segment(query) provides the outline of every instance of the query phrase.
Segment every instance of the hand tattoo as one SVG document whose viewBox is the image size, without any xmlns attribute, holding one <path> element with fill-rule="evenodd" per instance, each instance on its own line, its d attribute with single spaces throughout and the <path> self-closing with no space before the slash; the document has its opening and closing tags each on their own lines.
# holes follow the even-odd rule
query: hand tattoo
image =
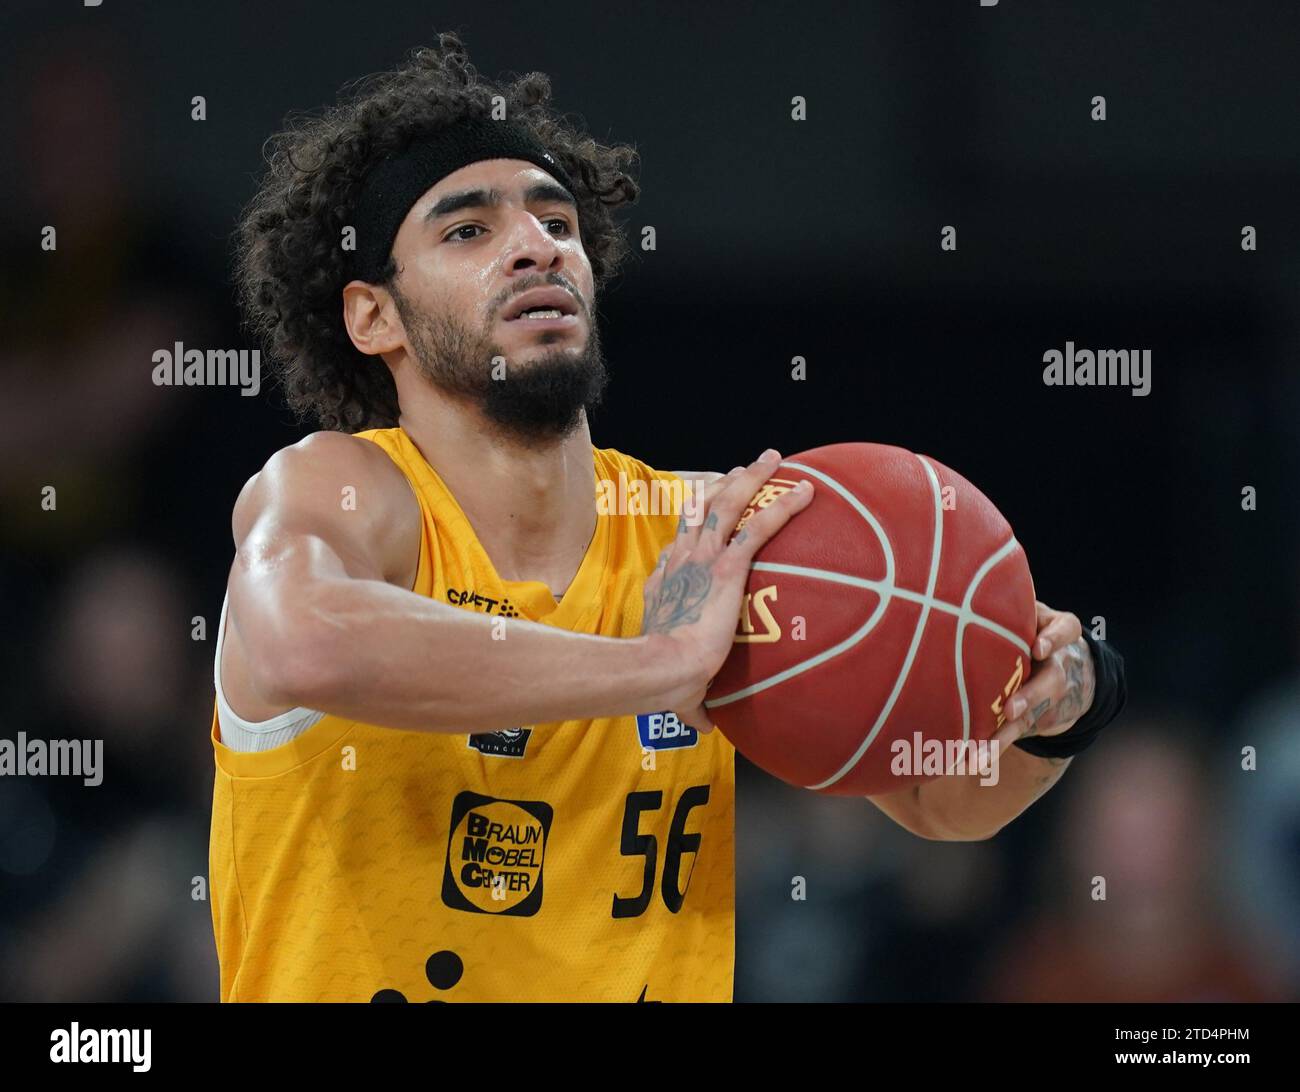
<svg viewBox="0 0 1300 1092">
<path fill-rule="evenodd" d="M 643 624 L 643 634 L 662 633 L 681 625 L 697 622 L 700 617 L 700 607 L 708 596 L 712 582 L 712 574 L 709 568 L 696 562 L 687 561 L 673 573 L 666 575 L 653 603 L 649 604 Z"/>
<path fill-rule="evenodd" d="M 1056 723 L 1067 723 L 1076 720 L 1084 714 L 1091 705 L 1095 689 L 1095 671 L 1090 652 L 1085 641 L 1081 638 L 1062 650 L 1063 666 L 1067 681 L 1067 690 L 1057 709 Z"/>
<path fill-rule="evenodd" d="M 1050 705 L 1050 699 L 1045 699 L 1031 711 L 1031 723 L 1024 736 L 1036 734 L 1038 722 Z"/>
</svg>

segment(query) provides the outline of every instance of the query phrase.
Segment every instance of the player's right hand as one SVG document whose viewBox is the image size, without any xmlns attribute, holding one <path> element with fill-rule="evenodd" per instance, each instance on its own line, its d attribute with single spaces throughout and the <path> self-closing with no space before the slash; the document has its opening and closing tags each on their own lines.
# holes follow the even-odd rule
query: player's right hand
<svg viewBox="0 0 1300 1092">
<path fill-rule="evenodd" d="M 682 722 L 706 733 L 714 728 L 703 702 L 708 687 L 731 651 L 749 570 L 754 554 L 813 498 L 813 486 L 805 481 L 753 515 L 733 538 L 731 533 L 757 492 L 777 469 L 782 456 L 771 449 L 747 467 L 737 467 L 723 477 L 703 487 L 700 497 L 702 507 L 693 521 L 680 516 L 675 541 L 662 551 L 657 566 L 644 585 L 643 635 L 659 635 L 676 678 L 668 693 L 669 708 Z"/>
</svg>

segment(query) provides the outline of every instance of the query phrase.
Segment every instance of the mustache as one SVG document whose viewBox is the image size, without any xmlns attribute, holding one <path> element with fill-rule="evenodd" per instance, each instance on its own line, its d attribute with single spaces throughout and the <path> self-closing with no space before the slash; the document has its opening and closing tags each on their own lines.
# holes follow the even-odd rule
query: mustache
<svg viewBox="0 0 1300 1092">
<path fill-rule="evenodd" d="M 590 315 L 590 309 L 587 301 L 573 284 L 559 273 L 535 274 L 522 280 L 509 291 L 498 297 L 490 310 L 490 316 L 498 315 L 515 298 L 534 289 L 547 286 L 556 287 L 568 292 L 584 315 Z"/>
</svg>

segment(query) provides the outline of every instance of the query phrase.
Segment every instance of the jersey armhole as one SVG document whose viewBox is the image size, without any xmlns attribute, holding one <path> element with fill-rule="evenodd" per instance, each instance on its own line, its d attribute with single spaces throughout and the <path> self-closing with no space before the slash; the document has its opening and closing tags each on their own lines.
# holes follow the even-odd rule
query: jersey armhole
<svg viewBox="0 0 1300 1092">
<path fill-rule="evenodd" d="M 403 467 L 396 454 L 388 449 L 388 447 L 364 433 L 355 433 L 354 437 L 370 443 L 383 452 L 403 479 L 414 502 L 419 515 L 420 527 L 415 570 L 411 584 L 406 590 L 416 592 L 420 585 L 420 574 L 425 562 L 424 533 L 425 507 L 411 477 Z M 429 557 L 429 564 L 433 565 L 433 558 Z"/>
<path fill-rule="evenodd" d="M 225 696 L 221 680 L 221 660 L 228 609 L 228 591 L 223 601 L 218 629 L 214 661 L 214 684 L 216 697 L 218 729 L 221 743 L 234 752 L 257 752 L 270 750 L 289 742 L 323 719 L 325 713 L 298 706 L 265 721 L 256 722 L 245 720 L 234 713 Z"/>
</svg>

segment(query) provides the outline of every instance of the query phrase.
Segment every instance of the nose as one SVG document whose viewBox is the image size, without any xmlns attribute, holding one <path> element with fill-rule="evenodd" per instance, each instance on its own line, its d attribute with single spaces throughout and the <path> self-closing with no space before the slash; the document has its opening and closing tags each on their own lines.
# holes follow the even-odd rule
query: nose
<svg viewBox="0 0 1300 1092">
<path fill-rule="evenodd" d="M 530 271 L 549 272 L 562 268 L 564 255 L 555 238 L 535 216 L 525 210 L 520 210 L 513 219 L 505 255 L 505 267 L 511 274 Z"/>
</svg>

